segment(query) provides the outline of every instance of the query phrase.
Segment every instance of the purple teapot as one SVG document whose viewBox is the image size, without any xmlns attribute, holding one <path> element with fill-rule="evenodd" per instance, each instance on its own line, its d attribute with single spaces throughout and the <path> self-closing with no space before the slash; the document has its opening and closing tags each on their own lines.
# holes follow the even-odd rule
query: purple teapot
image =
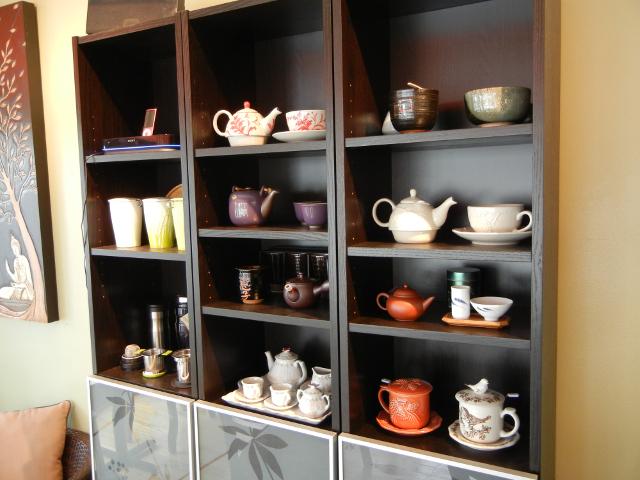
<svg viewBox="0 0 640 480">
<path fill-rule="evenodd" d="M 234 186 L 231 194 L 229 198 L 229 216 L 232 223 L 237 226 L 257 226 L 263 224 L 270 214 L 274 196 L 279 193 L 277 190 L 264 186 L 258 191 L 249 187 L 245 188 Z"/>
</svg>

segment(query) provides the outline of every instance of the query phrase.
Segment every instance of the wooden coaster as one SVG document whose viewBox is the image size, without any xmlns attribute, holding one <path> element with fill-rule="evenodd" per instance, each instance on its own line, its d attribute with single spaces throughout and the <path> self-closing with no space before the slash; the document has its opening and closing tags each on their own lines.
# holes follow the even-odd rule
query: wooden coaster
<svg viewBox="0 0 640 480">
<path fill-rule="evenodd" d="M 508 326 L 510 322 L 510 316 L 502 316 L 498 321 L 486 321 L 483 317 L 476 313 L 471 313 L 470 318 L 462 320 L 452 318 L 450 311 L 441 319 L 446 323 L 453 326 L 472 327 L 495 329 L 500 329 Z"/>
</svg>

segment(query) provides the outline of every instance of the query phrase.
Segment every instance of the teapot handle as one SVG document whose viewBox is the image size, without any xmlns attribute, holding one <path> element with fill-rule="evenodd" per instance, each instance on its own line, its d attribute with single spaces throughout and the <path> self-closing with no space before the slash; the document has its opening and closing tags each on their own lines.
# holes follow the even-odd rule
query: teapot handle
<svg viewBox="0 0 640 480">
<path fill-rule="evenodd" d="M 325 394 L 325 395 L 322 396 L 322 398 L 325 402 L 326 403 L 326 407 L 324 408 L 323 412 L 325 412 L 329 409 L 331 404 L 329 396 Z"/>
<path fill-rule="evenodd" d="M 230 135 L 226 132 L 227 131 L 223 132 L 218 128 L 217 121 L 218 119 L 221 114 L 228 115 L 229 119 L 230 122 L 233 118 L 232 114 L 228 111 L 224 110 L 219 110 L 214 116 L 213 121 L 212 119 L 213 128 L 217 134 L 224 137 L 228 137 Z"/>
<path fill-rule="evenodd" d="M 532 218 L 532 212 L 527 210 L 523 211 L 522 211 L 517 214 L 516 219 L 519 220 L 524 216 L 528 216 L 529 220 L 529 223 L 524 227 L 516 230 L 516 231 L 521 232 L 525 232 L 531 230 L 532 226 L 533 219 Z"/>
<path fill-rule="evenodd" d="M 382 199 L 377 200 L 374 204 L 372 208 L 372 214 L 375 222 L 381 227 L 387 227 L 389 226 L 389 222 L 381 222 L 377 215 L 377 208 L 380 204 L 385 202 L 388 203 L 392 206 L 392 209 L 396 209 L 396 205 L 390 199 L 386 198 L 382 198 Z"/>
<path fill-rule="evenodd" d="M 388 388 L 383 385 L 379 387 L 378 398 L 380 404 L 385 411 L 390 414 L 389 408 L 387 403 L 384 402 L 383 395 L 386 390 L 388 393 Z"/>
<path fill-rule="evenodd" d="M 506 415 L 510 416 L 514 421 L 514 426 L 508 433 L 503 430 L 499 433 L 501 438 L 507 438 L 512 436 L 516 434 L 518 430 L 520 425 L 520 421 L 515 409 L 511 407 L 506 407 L 508 408 L 503 409 L 500 415 L 502 419 Z"/>
<path fill-rule="evenodd" d="M 301 376 L 299 382 L 301 384 L 305 382 L 307 378 L 307 371 L 306 366 L 304 362 L 300 360 L 296 360 L 295 365 L 300 368 L 301 372 Z"/>
<path fill-rule="evenodd" d="M 296 395 L 297 401 L 300 402 L 301 400 L 302 394 L 303 396 L 303 391 L 300 389 L 298 389 Z"/>
<path fill-rule="evenodd" d="M 376 298 L 376 302 L 379 308 L 383 310 L 387 311 L 387 308 L 381 304 L 381 298 L 386 298 L 388 302 L 389 295 L 388 293 L 382 292 L 383 293 L 379 293 Z"/>
</svg>

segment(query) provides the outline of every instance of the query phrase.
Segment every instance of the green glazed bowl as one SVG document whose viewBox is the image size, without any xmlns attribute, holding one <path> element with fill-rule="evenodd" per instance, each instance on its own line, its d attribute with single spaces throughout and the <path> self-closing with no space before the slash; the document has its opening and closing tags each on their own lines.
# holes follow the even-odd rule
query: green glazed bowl
<svg viewBox="0 0 640 480">
<path fill-rule="evenodd" d="M 471 122 L 482 127 L 486 127 L 506 125 L 522 122 L 529 114 L 531 102 L 531 89 L 524 87 L 491 87 L 473 90 L 465 92 L 465 104 L 467 116 Z"/>
</svg>

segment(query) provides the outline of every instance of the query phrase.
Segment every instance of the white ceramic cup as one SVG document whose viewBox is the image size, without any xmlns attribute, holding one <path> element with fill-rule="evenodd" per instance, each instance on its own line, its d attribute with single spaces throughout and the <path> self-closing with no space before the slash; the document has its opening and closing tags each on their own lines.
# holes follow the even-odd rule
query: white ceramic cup
<svg viewBox="0 0 640 480">
<path fill-rule="evenodd" d="M 316 367 L 312 367 L 312 374 L 311 383 L 315 385 L 325 394 L 330 394 L 332 385 L 331 370 L 327 368 L 315 366 Z"/>
<path fill-rule="evenodd" d="M 531 211 L 523 210 L 524 204 L 491 204 L 489 205 L 468 206 L 467 211 L 470 224 L 472 228 L 475 232 L 488 233 L 523 232 L 531 230 L 532 224 L 532 215 Z M 523 216 L 527 216 L 529 220 L 528 224 L 522 228 L 518 228 Z"/>
<path fill-rule="evenodd" d="M 171 248 L 174 244 L 174 234 L 170 199 L 163 197 L 156 197 L 152 198 L 142 199 L 145 222 L 150 248 Z"/>
<path fill-rule="evenodd" d="M 285 407 L 290 405 L 293 398 L 292 393 L 293 385 L 286 383 L 278 383 L 270 386 L 271 400 L 273 404 L 279 407 Z"/>
<path fill-rule="evenodd" d="M 296 111 L 291 111 L 286 113 L 286 117 L 287 125 L 290 131 L 326 130 L 326 115 L 325 110 L 298 110 Z"/>
<path fill-rule="evenodd" d="M 185 246 L 184 216 L 183 202 L 183 198 L 179 197 L 178 198 L 174 198 L 170 200 L 172 218 L 175 236 L 178 250 L 184 251 L 186 247 Z"/>
<path fill-rule="evenodd" d="M 515 409 L 511 407 L 503 408 L 503 401 L 498 400 L 491 404 L 484 402 L 476 404 L 472 402 L 460 403 L 459 407 L 460 423 L 460 431 L 465 438 L 477 443 L 487 444 L 494 443 L 502 438 L 510 438 L 518 432 L 520 425 L 520 421 Z M 504 431 L 504 416 L 509 416 L 512 418 L 514 425 L 512 429 L 508 431 Z"/>
<path fill-rule="evenodd" d="M 262 377 L 253 376 L 244 378 L 238 382 L 238 385 L 241 390 L 244 397 L 250 400 L 254 400 L 259 398 L 263 395 L 264 381 Z"/>
<path fill-rule="evenodd" d="M 141 245 L 142 215 L 142 204 L 140 199 L 134 198 L 113 198 L 108 200 L 110 211 L 113 230 L 117 247 L 136 247 Z"/>
<path fill-rule="evenodd" d="M 451 306 L 453 318 L 462 320 L 469 319 L 470 315 L 470 286 L 462 285 L 458 286 L 451 286 Z"/>
</svg>

